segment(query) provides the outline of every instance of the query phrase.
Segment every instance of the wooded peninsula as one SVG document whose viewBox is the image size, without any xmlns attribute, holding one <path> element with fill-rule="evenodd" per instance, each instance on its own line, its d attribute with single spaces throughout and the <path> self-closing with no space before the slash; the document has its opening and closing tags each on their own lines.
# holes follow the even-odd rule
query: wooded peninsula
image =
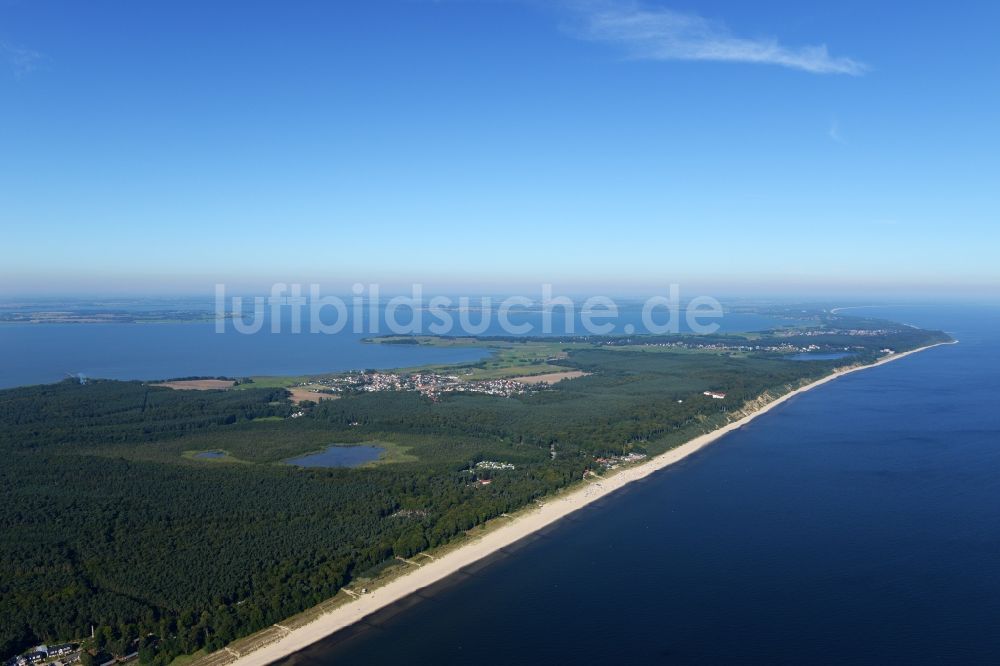
<svg viewBox="0 0 1000 666">
<path fill-rule="evenodd" d="M 800 325 L 753 334 L 518 338 L 381 338 L 373 344 L 473 345 L 493 350 L 483 361 L 448 366 L 294 378 L 213 379 L 195 391 L 137 381 L 77 380 L 0 391 L 0 475 L 5 492 L 0 511 L 0 655 L 12 656 L 42 642 L 83 641 L 88 662 L 138 653 L 140 663 L 167 664 L 182 655 L 207 654 L 335 596 L 344 586 L 361 584 L 425 550 L 461 541 L 471 529 L 584 479 L 663 452 L 746 414 L 763 397 L 776 397 L 847 366 L 870 364 L 891 355 L 951 340 L 946 334 L 883 321 L 823 313 Z M 358 467 L 301 467 L 287 460 L 335 445 L 378 446 L 383 457 Z"/>
</svg>

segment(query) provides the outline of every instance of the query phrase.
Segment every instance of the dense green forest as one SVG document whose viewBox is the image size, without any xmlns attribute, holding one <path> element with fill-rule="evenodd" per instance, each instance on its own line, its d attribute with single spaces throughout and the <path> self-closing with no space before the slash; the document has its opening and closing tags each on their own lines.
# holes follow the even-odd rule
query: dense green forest
<svg viewBox="0 0 1000 666">
<path fill-rule="evenodd" d="M 415 392 L 393 391 L 351 394 L 307 408 L 303 418 L 289 418 L 296 410 L 284 389 L 246 387 L 227 391 L 177 391 L 140 382 L 72 381 L 0 391 L 0 481 L 5 491 L 0 516 L 0 654 L 9 655 L 37 643 L 88 635 L 92 624 L 97 626 L 97 646 L 115 652 L 137 637 L 150 641 L 142 653 L 143 662 L 165 663 L 180 654 L 218 647 L 327 599 L 351 579 L 396 556 L 406 556 L 446 542 L 474 526 L 578 480 L 598 456 L 633 451 L 656 453 L 724 422 L 734 410 L 766 391 L 779 392 L 829 372 L 838 361 L 793 361 L 772 353 L 708 353 L 651 346 L 655 339 L 593 339 L 556 363 L 591 374 L 514 398 L 453 394 L 434 401 Z M 282 464 L 283 459 L 331 444 L 374 441 L 405 448 L 413 461 L 350 469 L 305 469 Z M 896 326 L 890 332 L 866 340 L 831 331 L 821 344 L 851 346 L 859 361 L 871 361 L 882 346 L 902 350 L 945 339 L 943 334 Z M 234 463 L 192 459 L 186 452 L 224 449 Z M 469 473 L 470 465 L 485 460 L 510 462 L 516 468 Z M 724 401 L 703 396 L 705 390 L 726 392 Z M 471 483 L 476 476 L 492 478 L 489 485 Z"/>
</svg>

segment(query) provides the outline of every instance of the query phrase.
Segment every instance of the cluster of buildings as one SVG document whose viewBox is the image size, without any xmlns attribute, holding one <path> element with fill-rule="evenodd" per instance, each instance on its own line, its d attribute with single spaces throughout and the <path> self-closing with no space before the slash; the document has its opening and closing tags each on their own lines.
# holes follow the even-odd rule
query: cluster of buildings
<svg viewBox="0 0 1000 666">
<path fill-rule="evenodd" d="M 650 343 L 641 345 L 647 347 L 674 348 L 696 350 L 750 352 L 795 353 L 806 353 L 829 349 L 816 344 L 800 345 L 794 345 L 789 343 L 781 344 L 729 344 L 722 342 L 705 342 L 671 341 L 673 342 Z"/>
<path fill-rule="evenodd" d="M 471 485 L 478 486 L 484 486 L 492 484 L 492 478 L 484 478 L 479 476 L 477 472 L 485 471 L 512 470 L 516 469 L 515 464 L 497 461 L 480 461 L 463 471 L 472 475 Z"/>
<path fill-rule="evenodd" d="M 898 331 L 894 329 L 821 329 L 783 329 L 772 332 L 775 337 L 797 337 L 801 336 L 810 337 L 835 334 L 840 335 L 867 337 L 890 335 Z"/>
<path fill-rule="evenodd" d="M 805 353 L 821 351 L 838 351 L 842 348 L 831 350 L 830 345 L 781 343 L 761 344 L 735 344 L 718 341 L 673 340 L 666 342 L 653 342 L 642 344 L 642 346 L 651 347 L 719 351 L 790 353 Z M 897 332 L 892 329 L 840 329 L 816 328 L 814 329 L 781 329 L 769 333 L 773 338 L 812 337 L 839 335 L 862 337 L 886 336 Z M 612 345 L 633 344 L 633 339 L 608 340 L 605 344 Z M 845 346 L 842 351 L 850 351 Z"/>
<path fill-rule="evenodd" d="M 420 509 L 400 509 L 388 517 L 390 518 L 419 519 L 427 517 L 430 513 L 426 510 Z"/>
<path fill-rule="evenodd" d="M 416 390 L 429 397 L 436 398 L 442 393 L 451 392 L 477 393 L 503 397 L 510 397 L 514 395 L 526 394 L 530 391 L 524 384 L 510 379 L 495 379 L 471 381 L 464 380 L 452 375 L 446 376 L 429 373 L 410 375 Z"/>
<path fill-rule="evenodd" d="M 334 392 L 360 391 L 365 392 L 394 391 L 415 391 L 434 399 L 447 392 L 477 393 L 505 397 L 526 393 L 530 390 L 522 383 L 510 379 L 465 380 L 455 375 L 445 375 L 434 373 L 415 373 L 410 375 L 382 372 L 363 372 L 326 378 L 314 382 L 328 387 Z"/>
<path fill-rule="evenodd" d="M 463 387 L 456 389 L 460 391 L 484 394 L 505 397 L 510 397 L 514 395 L 526 394 L 532 392 L 525 385 L 517 381 L 506 379 L 492 379 L 466 383 Z"/>
<path fill-rule="evenodd" d="M 514 464 L 510 463 L 494 461 L 481 461 L 475 464 L 475 469 L 486 470 L 512 470 L 516 468 Z"/>
<path fill-rule="evenodd" d="M 49 661 L 61 657 L 66 658 L 61 662 L 68 664 L 73 662 L 79 659 L 78 646 L 71 643 L 63 643 L 65 644 L 47 645 L 40 645 L 28 652 L 9 659 L 3 663 L 3 666 L 27 666 Z"/>
<path fill-rule="evenodd" d="M 699 343 L 679 342 L 651 343 L 642 345 L 648 347 L 677 348 L 715 351 L 742 352 L 763 352 L 787 354 L 819 352 L 844 351 L 850 351 L 850 347 L 838 347 L 834 348 L 829 345 L 819 345 L 815 344 L 799 345 L 789 343 L 769 344 L 728 344 L 721 342 L 709 342 Z"/>
<path fill-rule="evenodd" d="M 615 455 L 611 456 L 596 458 L 595 462 L 606 470 L 612 470 L 623 464 L 628 464 L 637 462 L 647 458 L 647 454 L 632 452 L 627 454 L 619 456 Z"/>
<path fill-rule="evenodd" d="M 517 468 L 514 464 L 510 463 L 495 461 L 481 461 L 472 465 L 472 464 L 462 472 L 471 474 L 475 477 L 478 473 L 476 472 L 487 471 L 513 470 Z"/>
</svg>

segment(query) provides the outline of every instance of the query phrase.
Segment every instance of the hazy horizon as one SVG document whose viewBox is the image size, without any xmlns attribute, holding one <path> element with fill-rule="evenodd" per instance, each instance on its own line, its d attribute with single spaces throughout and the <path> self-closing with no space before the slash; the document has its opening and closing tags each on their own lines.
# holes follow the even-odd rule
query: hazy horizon
<svg viewBox="0 0 1000 666">
<path fill-rule="evenodd" d="M 780 289 L 749 286 L 740 288 L 708 285 L 680 286 L 681 303 L 699 296 L 708 296 L 727 304 L 746 302 L 840 305 L 846 307 L 883 306 L 895 304 L 922 305 L 961 303 L 1000 304 L 1000 297 L 991 286 L 959 290 L 937 286 L 914 287 L 901 284 L 890 288 L 790 288 Z M 107 300 L 162 302 L 181 300 L 210 303 L 216 299 L 212 290 L 177 290 L 165 288 L 160 290 L 140 290 L 130 289 L 91 291 L 0 292 L 0 307 L 31 303 L 89 302 Z M 542 283 L 510 286 L 496 285 L 480 288 L 422 285 L 422 298 L 424 302 L 435 296 L 501 299 L 512 296 L 522 296 L 541 302 L 543 296 Z M 608 285 L 585 288 L 580 286 L 552 284 L 552 295 L 580 302 L 594 296 L 602 296 L 627 302 L 668 295 L 670 283 L 660 285 L 618 289 Z M 348 299 L 354 295 L 351 282 L 307 282 L 299 283 L 305 290 L 312 284 L 318 284 L 323 295 Z M 408 286 L 386 285 L 379 283 L 361 283 L 365 288 L 361 300 L 370 301 L 371 284 L 379 284 L 378 297 L 382 301 L 396 296 L 409 297 L 413 293 Z M 234 296 L 249 298 L 269 295 L 272 283 L 261 283 L 226 290 L 227 298 Z"/>
<path fill-rule="evenodd" d="M 967 3 L 959 13 L 860 3 L 700 3 L 697 10 L 676 3 L 603 0 L 596 2 L 405 2 L 284 7 L 156 4 L 5 3 L 0 10 L 0 119 L 6 129 L 0 165 L 0 223 L 4 226 L 0 294 L 209 292 L 217 281 L 252 291 L 272 282 L 375 282 L 481 291 L 547 282 L 589 292 L 649 291 L 673 282 L 699 290 L 782 293 L 990 293 L 1000 287 L 997 182 L 998 47 L 991 31 L 1000 16 L 996 3 Z"/>
</svg>

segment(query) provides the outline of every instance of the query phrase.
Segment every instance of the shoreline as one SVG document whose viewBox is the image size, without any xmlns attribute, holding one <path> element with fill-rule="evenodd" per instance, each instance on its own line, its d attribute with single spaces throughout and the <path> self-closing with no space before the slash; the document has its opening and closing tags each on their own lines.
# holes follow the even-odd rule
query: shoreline
<svg viewBox="0 0 1000 666">
<path fill-rule="evenodd" d="M 629 484 L 686 458 L 794 397 L 845 375 L 879 366 L 937 346 L 955 344 L 955 340 L 930 345 L 888 356 L 870 364 L 847 367 L 781 395 L 755 410 L 728 424 L 694 438 L 646 461 L 623 469 L 615 474 L 578 485 L 544 499 L 535 508 L 527 507 L 509 522 L 486 533 L 364 594 L 319 616 L 307 624 L 290 630 L 286 635 L 245 654 L 237 654 L 228 648 L 223 649 L 237 658 L 227 663 L 236 666 L 263 666 L 289 656 L 362 620 L 366 617 L 469 566 Z"/>
</svg>

